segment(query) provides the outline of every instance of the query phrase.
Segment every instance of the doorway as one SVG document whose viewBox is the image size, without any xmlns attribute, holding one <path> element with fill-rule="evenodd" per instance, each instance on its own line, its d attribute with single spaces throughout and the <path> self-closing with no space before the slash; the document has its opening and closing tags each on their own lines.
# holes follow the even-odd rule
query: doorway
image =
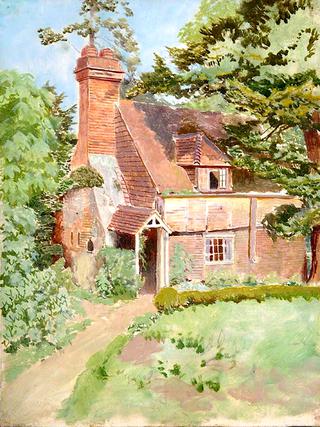
<svg viewBox="0 0 320 427">
<path fill-rule="evenodd" d="M 143 246 L 143 254 L 140 261 L 140 269 L 144 282 L 144 284 L 141 290 L 141 294 L 155 294 L 157 290 L 157 250 L 158 228 L 151 228 L 144 231 L 143 236 L 144 243 Z"/>
</svg>

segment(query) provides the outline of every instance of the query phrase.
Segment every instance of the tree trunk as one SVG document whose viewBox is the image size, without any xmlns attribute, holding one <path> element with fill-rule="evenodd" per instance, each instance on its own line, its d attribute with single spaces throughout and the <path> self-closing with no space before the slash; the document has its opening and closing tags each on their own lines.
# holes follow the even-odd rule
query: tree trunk
<svg viewBox="0 0 320 427">
<path fill-rule="evenodd" d="M 311 266 L 308 279 L 308 282 L 320 282 L 320 224 L 315 226 L 314 226 L 311 232 Z M 320 164 L 320 131 L 314 129 L 312 130 L 308 130 L 304 132 L 304 135 L 308 157 L 311 161 L 315 163 Z M 320 122 L 320 111 L 314 111 L 312 116 L 313 122 L 319 124 Z"/>
<path fill-rule="evenodd" d="M 313 227 L 311 235 L 311 266 L 309 274 L 308 281 L 310 283 L 315 283 L 319 282 L 320 285 L 320 225 Z"/>
</svg>

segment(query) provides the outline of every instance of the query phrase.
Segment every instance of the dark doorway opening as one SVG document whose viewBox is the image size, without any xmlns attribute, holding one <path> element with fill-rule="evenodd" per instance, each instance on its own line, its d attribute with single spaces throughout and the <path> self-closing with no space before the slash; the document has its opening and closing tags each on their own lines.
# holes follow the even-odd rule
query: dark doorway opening
<svg viewBox="0 0 320 427">
<path fill-rule="evenodd" d="M 150 293 L 155 294 L 157 289 L 157 228 L 152 228 L 147 230 L 143 233 L 144 239 L 143 257 L 143 261 L 144 262 L 140 261 L 140 271 L 142 272 L 142 276 L 144 280 L 144 284 L 141 290 L 142 294 Z"/>
</svg>

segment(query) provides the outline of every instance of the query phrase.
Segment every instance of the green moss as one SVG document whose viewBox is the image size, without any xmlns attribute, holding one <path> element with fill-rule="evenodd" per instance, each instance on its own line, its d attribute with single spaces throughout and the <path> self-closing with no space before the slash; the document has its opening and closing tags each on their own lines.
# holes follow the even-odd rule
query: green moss
<svg viewBox="0 0 320 427">
<path fill-rule="evenodd" d="M 212 304 L 218 301 L 232 301 L 238 303 L 244 300 L 254 300 L 261 302 L 269 298 L 281 299 L 290 301 L 294 298 L 302 297 L 307 300 L 313 298 L 320 299 L 320 287 L 276 285 L 268 285 L 270 286 L 242 287 L 234 287 L 209 291 L 189 291 L 179 292 L 171 288 L 162 288 L 155 298 L 154 302 L 158 310 L 162 311 L 184 307 L 195 304 Z"/>
<path fill-rule="evenodd" d="M 74 183 L 72 188 L 87 188 L 100 187 L 104 184 L 104 180 L 101 174 L 95 169 L 90 166 L 82 166 L 74 170 L 73 170 L 70 177 Z"/>
</svg>

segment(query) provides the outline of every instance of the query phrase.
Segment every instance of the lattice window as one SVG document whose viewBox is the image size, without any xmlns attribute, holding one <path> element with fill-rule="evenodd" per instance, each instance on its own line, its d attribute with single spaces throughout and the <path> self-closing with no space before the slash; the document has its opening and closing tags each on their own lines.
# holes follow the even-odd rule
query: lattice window
<svg viewBox="0 0 320 427">
<path fill-rule="evenodd" d="M 227 169 L 220 169 L 219 172 L 219 187 L 222 188 L 226 188 L 227 186 Z"/>
<path fill-rule="evenodd" d="M 206 237 L 206 243 L 205 254 L 206 262 L 211 263 L 233 263 L 233 237 L 225 237 L 215 236 L 213 237 Z"/>
</svg>

